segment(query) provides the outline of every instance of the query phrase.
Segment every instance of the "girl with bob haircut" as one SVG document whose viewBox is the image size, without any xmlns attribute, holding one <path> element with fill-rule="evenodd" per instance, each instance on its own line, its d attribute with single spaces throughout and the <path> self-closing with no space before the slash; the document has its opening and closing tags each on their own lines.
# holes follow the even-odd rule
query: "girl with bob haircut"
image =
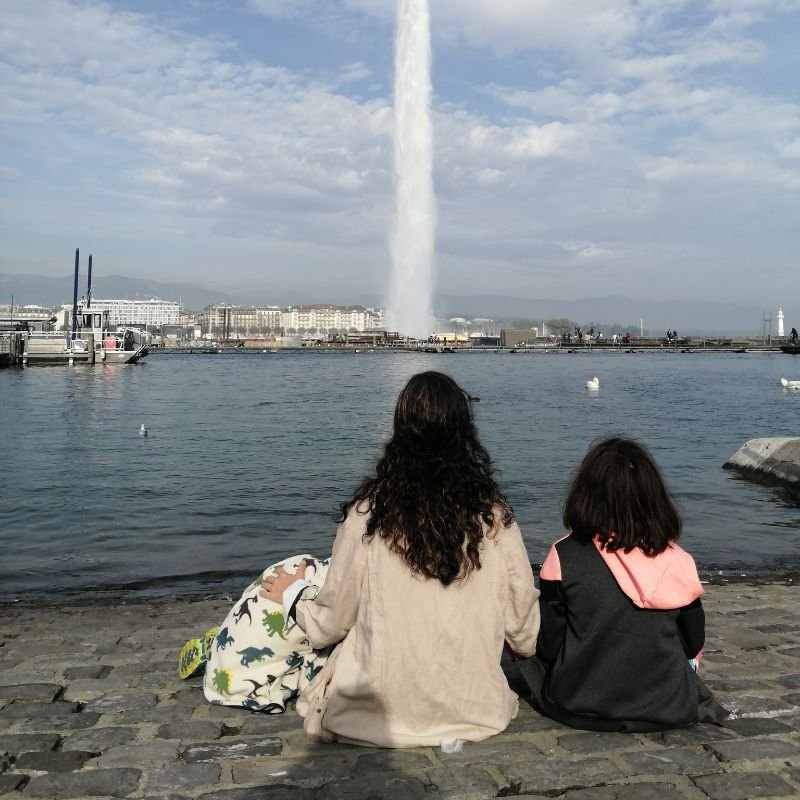
<svg viewBox="0 0 800 800">
<path fill-rule="evenodd" d="M 306 732 L 314 738 L 385 747 L 447 746 L 454 740 L 478 741 L 504 730 L 518 711 L 518 698 L 510 689 L 500 664 L 505 639 L 521 655 L 533 654 L 539 627 L 538 597 L 528 556 L 511 507 L 496 483 L 494 467 L 474 425 L 470 398 L 451 377 L 438 372 L 414 375 L 400 393 L 394 413 L 393 431 L 374 470 L 343 504 L 327 577 L 320 591 L 285 571 L 265 579 L 261 595 L 283 604 L 286 616 L 301 628 L 315 650 L 336 645 L 326 664 L 297 701 Z"/>
<path fill-rule="evenodd" d="M 705 636 L 701 597 L 704 593 L 693 558 L 677 544 L 683 522 L 654 459 L 645 446 L 629 439 L 614 437 L 598 442 L 590 449 L 574 475 L 564 504 L 563 521 L 571 533 L 554 543 L 540 571 L 541 623 L 536 656 L 519 664 L 537 705 L 544 714 L 572 727 L 600 731 L 653 731 L 703 722 L 719 723 L 728 713 L 717 704 L 696 673 Z"/>
</svg>

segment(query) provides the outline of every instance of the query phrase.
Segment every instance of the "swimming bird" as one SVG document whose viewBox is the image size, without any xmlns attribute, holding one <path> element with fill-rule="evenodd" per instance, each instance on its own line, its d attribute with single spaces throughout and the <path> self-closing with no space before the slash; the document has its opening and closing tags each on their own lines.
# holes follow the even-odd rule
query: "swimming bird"
<svg viewBox="0 0 800 800">
<path fill-rule="evenodd" d="M 147 437 L 148 435 L 148 431 L 143 423 L 142 423 L 138 432 L 140 436 Z"/>
<path fill-rule="evenodd" d="M 782 377 L 781 379 L 781 384 L 783 388 L 796 390 L 800 390 L 800 380 L 788 380 Z"/>
<path fill-rule="evenodd" d="M 599 389 L 600 385 L 599 377 L 595 376 L 586 382 L 586 388 L 593 390 Z"/>
</svg>

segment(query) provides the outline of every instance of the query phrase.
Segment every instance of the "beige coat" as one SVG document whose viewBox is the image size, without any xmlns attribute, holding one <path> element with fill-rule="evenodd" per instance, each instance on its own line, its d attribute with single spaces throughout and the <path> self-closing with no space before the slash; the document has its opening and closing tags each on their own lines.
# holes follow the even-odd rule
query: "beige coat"
<svg viewBox="0 0 800 800">
<path fill-rule="evenodd" d="M 504 640 L 520 655 L 533 655 L 539 626 L 538 596 L 526 550 L 516 523 L 483 540 L 480 569 L 448 587 L 413 574 L 397 554 L 392 553 L 379 537 L 363 541 L 367 517 L 352 510 L 337 532 L 330 566 L 324 585 L 315 599 L 309 589 L 297 605 L 297 621 L 316 649 L 341 642 L 312 684 L 302 694 L 297 704 L 308 734 L 317 738 L 389 747 L 435 746 L 448 739 L 481 740 L 504 730 L 518 711 L 518 697 L 510 689 L 500 664 Z"/>
</svg>

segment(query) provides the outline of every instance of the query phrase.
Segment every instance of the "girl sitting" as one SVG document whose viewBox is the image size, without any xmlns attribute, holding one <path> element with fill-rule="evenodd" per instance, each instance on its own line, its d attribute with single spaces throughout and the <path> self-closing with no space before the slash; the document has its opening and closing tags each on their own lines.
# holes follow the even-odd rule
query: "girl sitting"
<svg viewBox="0 0 800 800">
<path fill-rule="evenodd" d="M 477 741 L 503 731 L 518 711 L 518 698 L 509 687 L 500 664 L 505 638 L 520 655 L 533 654 L 539 626 L 538 604 L 529 559 L 511 508 L 494 480 L 494 468 L 473 424 L 470 398 L 451 378 L 436 371 L 412 376 L 397 400 L 392 434 L 374 471 L 341 507 L 341 517 L 325 582 L 320 590 L 283 571 L 265 578 L 262 596 L 283 603 L 287 619 L 294 620 L 316 650 L 339 643 L 320 672 L 300 696 L 297 709 L 305 718 L 305 731 L 314 738 L 385 747 L 446 746 L 454 740 Z"/>
<path fill-rule="evenodd" d="M 566 498 L 562 519 L 571 533 L 553 544 L 540 572 L 542 622 L 536 657 L 519 663 L 537 706 L 548 716 L 576 728 L 601 731 L 652 731 L 700 722 L 720 722 L 728 713 L 716 703 L 694 670 L 704 643 L 704 614 L 700 598 L 704 593 L 692 557 L 676 544 L 683 523 L 656 464 L 645 447 L 628 439 L 610 438 L 592 447 L 576 472 Z"/>
</svg>

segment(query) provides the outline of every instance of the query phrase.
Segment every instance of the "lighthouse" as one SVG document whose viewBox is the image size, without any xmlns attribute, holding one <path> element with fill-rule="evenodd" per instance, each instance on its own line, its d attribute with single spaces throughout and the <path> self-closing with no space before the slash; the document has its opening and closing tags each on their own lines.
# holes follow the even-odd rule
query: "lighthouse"
<svg viewBox="0 0 800 800">
<path fill-rule="evenodd" d="M 784 315 L 781 308 L 779 307 L 777 315 L 777 319 L 778 329 L 777 334 L 780 338 L 784 336 Z"/>
</svg>

